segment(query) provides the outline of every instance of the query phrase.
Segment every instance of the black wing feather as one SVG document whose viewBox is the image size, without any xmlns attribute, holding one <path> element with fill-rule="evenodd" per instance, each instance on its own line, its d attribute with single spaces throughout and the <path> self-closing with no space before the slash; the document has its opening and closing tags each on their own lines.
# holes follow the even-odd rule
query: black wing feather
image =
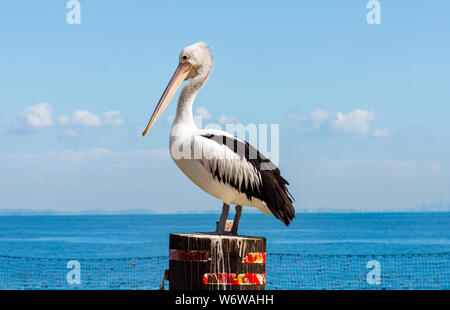
<svg viewBox="0 0 450 310">
<path fill-rule="evenodd" d="M 213 140 L 221 145 L 225 145 L 231 150 L 242 158 L 243 156 L 261 175 L 261 186 L 252 186 L 252 184 L 242 184 L 239 186 L 238 181 L 231 178 L 230 185 L 237 189 L 240 193 L 245 193 L 248 199 L 257 198 L 265 202 L 269 209 L 275 217 L 282 221 L 285 225 L 289 225 L 291 221 L 295 216 L 295 210 L 293 206 L 293 197 L 287 189 L 288 182 L 281 176 L 280 171 L 275 165 L 255 148 L 247 142 L 236 139 L 238 138 L 206 133 L 203 137 Z M 222 180 L 217 168 L 212 173 L 220 183 Z"/>
</svg>

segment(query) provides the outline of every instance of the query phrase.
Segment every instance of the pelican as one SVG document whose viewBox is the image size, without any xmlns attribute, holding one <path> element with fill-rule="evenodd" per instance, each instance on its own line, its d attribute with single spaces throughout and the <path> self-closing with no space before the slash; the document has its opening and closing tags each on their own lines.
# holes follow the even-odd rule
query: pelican
<svg viewBox="0 0 450 310">
<path fill-rule="evenodd" d="M 212 67 L 213 62 L 210 49 L 204 42 L 198 42 L 183 49 L 179 56 L 179 64 L 168 85 L 162 95 L 142 135 L 144 137 L 148 131 L 161 116 L 182 83 L 186 80 L 190 80 L 181 91 L 178 102 L 176 116 L 172 126 L 170 137 L 170 151 L 172 159 L 185 175 L 200 188 L 223 202 L 222 213 L 216 225 L 215 234 L 221 235 L 225 234 L 225 226 L 231 204 L 235 205 L 235 215 L 230 234 L 237 235 L 243 205 L 255 207 L 265 214 L 273 215 L 287 226 L 295 216 L 295 210 L 292 202 L 293 198 L 286 186 L 290 184 L 280 174 L 280 170 L 268 159 L 255 148 L 248 143 L 226 132 L 213 129 L 198 129 L 194 121 L 192 107 L 198 93 L 208 80 Z"/>
</svg>

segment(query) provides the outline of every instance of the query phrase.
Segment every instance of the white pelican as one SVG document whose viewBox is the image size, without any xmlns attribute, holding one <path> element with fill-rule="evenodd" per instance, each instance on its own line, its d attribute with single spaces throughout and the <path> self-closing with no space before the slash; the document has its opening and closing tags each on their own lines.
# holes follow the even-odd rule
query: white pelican
<svg viewBox="0 0 450 310">
<path fill-rule="evenodd" d="M 237 235 L 239 221 L 243 206 L 254 206 L 264 213 L 273 215 L 288 226 L 296 214 L 290 198 L 294 199 L 285 186 L 289 184 L 280 174 L 279 169 L 257 150 L 246 142 L 235 137 L 226 132 L 218 130 L 205 130 L 197 128 L 194 122 L 192 107 L 197 94 L 206 82 L 212 69 L 212 56 L 209 48 L 204 42 L 199 42 L 183 49 L 179 57 L 179 64 L 173 76 L 159 101 L 143 134 L 143 137 L 159 118 L 184 80 L 192 79 L 184 86 L 179 97 L 176 116 L 171 130 L 170 143 L 170 153 L 175 163 L 189 179 L 206 192 L 223 201 L 222 213 L 216 227 L 216 233 L 222 235 L 224 230 L 229 211 L 230 204 L 236 205 L 236 212 L 230 234 Z"/>
</svg>

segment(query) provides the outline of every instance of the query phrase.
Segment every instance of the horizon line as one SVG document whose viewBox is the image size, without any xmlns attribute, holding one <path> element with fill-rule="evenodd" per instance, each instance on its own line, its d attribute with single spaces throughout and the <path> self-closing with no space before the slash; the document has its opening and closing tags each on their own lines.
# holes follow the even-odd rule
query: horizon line
<svg viewBox="0 0 450 310">
<path fill-rule="evenodd" d="M 128 211 L 124 210 L 112 211 L 103 211 L 99 210 L 91 211 L 87 210 L 77 211 L 67 211 L 45 210 L 22 210 L 0 209 L 0 216 L 82 216 L 109 215 L 113 216 L 128 215 L 196 215 L 219 214 L 221 210 L 188 211 L 161 212 L 152 210 L 132 212 L 133 210 Z M 344 210 L 334 209 L 327 209 L 323 210 L 307 210 L 295 211 L 299 214 L 346 214 L 381 213 L 449 213 L 450 209 L 434 210 L 405 209 L 385 210 L 343 209 Z M 255 210 L 248 210 L 246 214 L 263 214 Z"/>
</svg>

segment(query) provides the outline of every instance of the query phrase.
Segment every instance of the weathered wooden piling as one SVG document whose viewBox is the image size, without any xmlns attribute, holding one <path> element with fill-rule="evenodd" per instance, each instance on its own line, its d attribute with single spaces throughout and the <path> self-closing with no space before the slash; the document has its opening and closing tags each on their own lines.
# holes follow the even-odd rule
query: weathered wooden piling
<svg viewBox="0 0 450 310">
<path fill-rule="evenodd" d="M 265 237 L 214 235 L 197 233 L 195 234 L 170 234 L 169 251 L 169 290 L 265 290 L 266 241 Z"/>
</svg>

